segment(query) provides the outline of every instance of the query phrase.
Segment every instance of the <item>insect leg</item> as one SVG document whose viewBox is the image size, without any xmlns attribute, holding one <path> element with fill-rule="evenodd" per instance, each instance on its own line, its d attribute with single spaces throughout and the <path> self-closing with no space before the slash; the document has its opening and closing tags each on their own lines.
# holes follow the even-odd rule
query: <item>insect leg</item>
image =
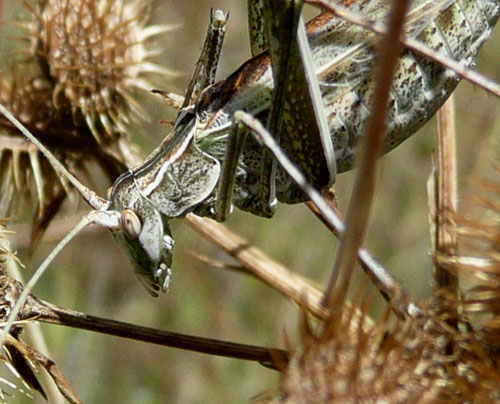
<svg viewBox="0 0 500 404">
<path fill-rule="evenodd" d="M 200 92 L 205 88 L 215 82 L 216 73 L 226 30 L 226 23 L 230 13 L 225 13 L 221 10 L 212 8 L 211 12 L 210 21 L 205 41 L 199 58 L 197 62 L 193 76 L 188 86 L 183 103 L 181 108 L 185 108 L 196 100 Z"/>
<path fill-rule="evenodd" d="M 318 84 L 303 22 L 301 16 L 303 0 L 284 0 L 280 1 L 264 0 L 264 14 L 266 26 L 269 52 L 271 56 L 274 82 L 274 91 L 267 123 L 267 127 L 291 159 L 305 174 L 309 182 L 318 189 L 325 189 L 333 184 L 336 173 L 335 158 L 323 102 Z M 276 199 L 274 187 L 276 164 L 266 150 L 260 185 L 260 196 L 263 211 L 271 216 Z"/>
<path fill-rule="evenodd" d="M 236 121 L 233 128 L 233 133 L 231 134 L 227 143 L 225 157 L 222 165 L 222 169 L 218 184 L 217 195 L 215 206 L 215 217 L 217 221 L 222 222 L 232 213 L 232 196 L 237 167 L 239 159 L 246 136 L 248 132 L 247 128 L 242 124 Z"/>
<path fill-rule="evenodd" d="M 168 105 L 178 110 L 186 107 L 194 103 L 202 90 L 215 82 L 216 73 L 224 39 L 226 30 L 226 25 L 229 14 L 217 9 L 212 9 L 208 28 L 204 44 L 199 58 L 195 66 L 195 70 L 189 83 L 184 97 L 178 94 L 172 92 L 155 89 L 151 91 L 163 97 Z"/>
<path fill-rule="evenodd" d="M 249 29 L 251 53 L 253 57 L 267 49 L 264 18 L 264 0 L 248 0 L 247 3 L 248 27 Z"/>
<path fill-rule="evenodd" d="M 268 150 L 272 153 L 274 157 L 296 183 L 320 211 L 330 228 L 336 228 L 340 236 L 345 233 L 345 225 L 338 215 L 334 212 L 323 197 L 308 181 L 306 177 L 284 152 L 270 133 L 259 121 L 244 111 L 236 111 L 234 115 L 235 122 L 248 128 L 258 141 L 262 142 Z M 381 293 L 391 304 L 398 316 L 404 317 L 410 312 L 415 310 L 415 306 L 412 303 L 407 301 L 407 294 L 383 267 L 375 261 L 375 260 L 366 249 L 360 248 L 358 252 L 358 256 L 373 282 Z"/>
</svg>

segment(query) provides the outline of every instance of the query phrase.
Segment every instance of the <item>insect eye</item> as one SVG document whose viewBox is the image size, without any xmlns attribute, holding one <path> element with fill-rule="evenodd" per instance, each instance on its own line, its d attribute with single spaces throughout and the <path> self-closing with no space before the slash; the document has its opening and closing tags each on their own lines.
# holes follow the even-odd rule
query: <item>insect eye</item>
<svg viewBox="0 0 500 404">
<path fill-rule="evenodd" d="M 141 222 L 139 218 L 134 211 L 127 209 L 122 211 L 121 218 L 121 226 L 122 230 L 127 237 L 132 238 L 137 238 L 141 232 L 142 226 Z"/>
</svg>

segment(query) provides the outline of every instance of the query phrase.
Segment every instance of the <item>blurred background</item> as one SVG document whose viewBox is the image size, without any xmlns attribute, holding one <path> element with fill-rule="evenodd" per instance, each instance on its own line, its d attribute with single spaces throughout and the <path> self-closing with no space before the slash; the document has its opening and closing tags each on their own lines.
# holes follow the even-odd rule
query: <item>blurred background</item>
<svg viewBox="0 0 500 404">
<path fill-rule="evenodd" d="M 257 345 L 283 347 L 285 338 L 295 341 L 298 310 L 278 293 L 252 277 L 211 268 L 195 259 L 189 252 L 195 251 L 231 264 L 230 259 L 179 220 L 172 225 L 176 246 L 171 287 L 168 293 L 154 300 L 136 280 L 126 254 L 113 240 L 107 230 L 94 228 L 83 233 L 62 252 L 35 289 L 35 295 L 55 304 L 95 315 L 178 332 Z M 246 403 L 253 396 L 276 385 L 280 379 L 278 374 L 257 364 L 181 351 L 61 327 L 41 324 L 52 357 L 85 403 Z M 431 270 L 426 183 L 431 170 L 431 155 L 435 145 L 436 123 L 434 117 L 422 130 L 380 161 L 377 194 L 366 244 L 375 257 L 418 299 L 428 296 L 431 289 Z M 246 23 L 246 5 L 244 1 L 200 0 L 195 1 L 169 0 L 152 2 L 152 23 L 177 25 L 175 31 L 161 37 L 159 63 L 178 72 L 178 77 L 164 84 L 164 89 L 182 94 L 190 78 L 203 43 L 211 7 L 229 11 L 230 16 L 218 77 L 226 77 L 250 56 Z M 287 206 L 281 205 L 271 221 L 238 211 L 228 220 L 227 225 L 294 271 L 324 286 L 332 266 L 336 244 L 334 238 L 305 206 Z M 470 177 L 490 178 L 500 152 L 500 101 L 464 81 L 456 92 L 460 201 L 466 209 Z M 30 211 L 17 217 L 13 244 L 27 268 L 22 271 L 26 277 L 88 209 L 83 202 L 73 200 L 51 225 L 43 241 L 30 260 L 27 256 Z M 147 155 L 161 140 L 167 131 L 157 122 L 162 119 L 173 119 L 174 113 L 162 104 L 144 99 L 151 117 L 150 126 L 133 129 L 133 137 Z M 500 31 L 499 27 L 480 52 L 477 69 L 496 81 L 500 81 Z M 342 212 L 347 207 L 356 171 L 339 175 L 335 188 Z M 8 70 L 8 55 L 17 45 L 9 39 L 18 32 L 12 27 L 4 27 L 2 35 L 2 69 Z M 17 2 L 5 1 L 3 21 L 21 18 L 22 12 Z M 102 195 L 110 184 L 95 184 Z M 26 402 L 18 394 L 11 402 Z"/>
</svg>

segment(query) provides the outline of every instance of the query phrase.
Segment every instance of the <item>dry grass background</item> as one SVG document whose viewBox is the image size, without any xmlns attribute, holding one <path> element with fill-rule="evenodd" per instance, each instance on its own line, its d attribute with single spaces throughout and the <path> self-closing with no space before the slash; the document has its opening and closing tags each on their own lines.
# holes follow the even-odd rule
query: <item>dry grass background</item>
<svg viewBox="0 0 500 404">
<path fill-rule="evenodd" d="M 180 221 L 172 225 L 176 243 L 171 291 L 157 299 L 152 299 L 135 279 L 125 254 L 104 229 L 93 229 L 80 236 L 61 254 L 35 289 L 35 294 L 58 305 L 101 316 L 174 331 L 258 345 L 283 346 L 284 334 L 294 337 L 298 310 L 273 290 L 252 278 L 211 268 L 190 256 L 190 250 L 230 262 L 227 258 Z M 85 403 L 243 403 L 256 394 L 277 384 L 279 375 L 256 364 L 180 351 L 49 325 L 42 325 L 53 358 Z M 434 118 L 416 135 L 381 160 L 376 202 L 366 244 L 372 252 L 417 299 L 430 294 L 431 271 L 426 182 L 431 169 L 431 153 L 435 144 L 436 123 Z M 211 7 L 231 11 L 219 74 L 222 79 L 249 57 L 244 2 L 205 0 L 189 1 L 170 0 L 153 2 L 153 22 L 180 25 L 177 30 L 162 37 L 164 51 L 159 63 L 179 71 L 182 76 L 165 84 L 165 88 L 182 93 L 192 72 L 202 44 Z M 336 243 L 331 235 L 305 206 L 281 206 L 272 220 L 262 219 L 237 211 L 227 225 L 290 268 L 324 285 L 332 266 Z M 491 175 L 493 159 L 500 154 L 500 101 L 467 83 L 462 83 L 456 93 L 459 176 L 461 202 L 465 207 L 469 176 L 488 179 Z M 28 233 L 21 225 L 14 239 L 20 258 L 28 265 L 25 276 L 47 253 L 87 208 L 83 202 L 66 202 L 65 216 L 59 214 L 32 258 L 26 256 Z M 151 125 L 146 129 L 135 129 L 132 134 L 146 154 L 153 149 L 166 133 L 156 121 L 174 116 L 162 105 L 144 99 L 151 114 Z M 500 82 L 500 32 L 499 27 L 480 53 L 477 69 Z M 354 175 L 348 172 L 337 179 L 336 192 L 341 208 L 347 206 Z M 3 69 L 8 61 L 7 54 L 15 45 L 7 40 L 12 31 L 5 29 L 2 35 Z M 6 1 L 4 20 L 11 19 L 20 12 L 17 4 Z M 109 184 L 95 184 L 102 194 Z M 28 221 L 31 212 L 22 214 Z M 15 402 L 24 402 L 18 396 Z"/>
</svg>

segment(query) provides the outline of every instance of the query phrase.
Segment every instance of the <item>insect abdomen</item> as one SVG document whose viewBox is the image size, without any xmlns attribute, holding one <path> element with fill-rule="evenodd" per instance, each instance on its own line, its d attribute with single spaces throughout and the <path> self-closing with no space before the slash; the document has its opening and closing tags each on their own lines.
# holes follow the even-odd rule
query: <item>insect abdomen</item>
<svg viewBox="0 0 500 404">
<path fill-rule="evenodd" d="M 407 50 L 403 55 L 397 69 L 390 96 L 387 137 L 385 153 L 391 150 L 409 137 L 433 116 L 455 89 L 460 79 L 456 73 L 431 60 Z M 481 45 L 488 39 L 500 13 L 500 4 L 498 0 L 462 0 L 454 3 L 426 25 L 416 37 L 428 46 L 452 59 L 461 61 L 463 65 L 469 67 L 473 65 Z M 374 47 L 365 50 L 356 56 L 365 62 L 365 72 L 370 66 L 370 72 L 363 75 L 355 75 L 352 87 L 342 93 L 325 91 L 326 105 L 329 112 L 330 129 L 335 147 L 338 173 L 349 170 L 353 167 L 358 140 L 362 136 L 365 123 L 369 115 L 369 108 L 374 82 L 371 71 L 374 63 L 368 60 L 370 56 L 374 56 Z M 323 85 L 334 85 L 332 79 L 339 79 L 339 73 L 326 75 Z M 347 74 L 340 74 L 346 80 Z M 344 72 L 349 70 L 343 66 Z"/>
<path fill-rule="evenodd" d="M 389 117 L 389 127 L 386 151 L 389 151 L 413 134 L 419 128 L 440 108 L 456 87 L 460 79 L 456 73 L 447 69 L 435 62 L 407 50 L 399 65 L 398 74 L 394 80 L 391 96 L 393 103 Z M 452 59 L 460 61 L 465 66 L 469 67 L 474 65 L 478 51 L 482 45 L 490 35 L 493 27 L 497 20 L 500 12 L 500 5 L 498 1 L 487 0 L 465 1 L 457 1 L 426 27 L 417 38 L 437 51 L 442 52 Z"/>
</svg>

